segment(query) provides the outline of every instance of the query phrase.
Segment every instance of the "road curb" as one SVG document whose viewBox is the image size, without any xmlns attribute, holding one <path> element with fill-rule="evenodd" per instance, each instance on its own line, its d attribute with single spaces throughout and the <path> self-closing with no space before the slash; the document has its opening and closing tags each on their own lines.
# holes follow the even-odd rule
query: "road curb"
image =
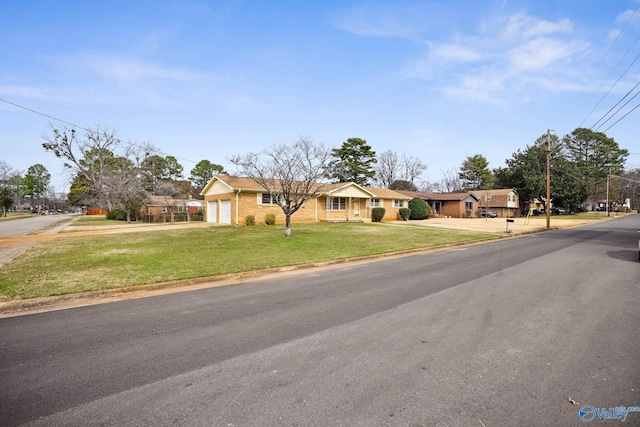
<svg viewBox="0 0 640 427">
<path fill-rule="evenodd" d="M 165 294 L 173 292 L 183 292 L 199 289 L 239 284 L 249 280 L 266 276 L 272 274 L 299 272 L 316 268 L 325 268 L 347 264 L 371 262 L 380 259 L 406 256 L 421 253 L 428 253 L 458 247 L 470 246 L 507 238 L 517 237 L 520 235 L 513 235 L 501 236 L 496 236 L 469 242 L 454 243 L 430 248 L 419 248 L 393 252 L 309 263 L 212 276 L 139 285 L 134 285 L 121 288 L 92 291 L 56 296 L 4 301 L 0 301 L 0 317 L 9 317 L 56 310 L 106 303 L 126 299 L 140 298 Z"/>
</svg>

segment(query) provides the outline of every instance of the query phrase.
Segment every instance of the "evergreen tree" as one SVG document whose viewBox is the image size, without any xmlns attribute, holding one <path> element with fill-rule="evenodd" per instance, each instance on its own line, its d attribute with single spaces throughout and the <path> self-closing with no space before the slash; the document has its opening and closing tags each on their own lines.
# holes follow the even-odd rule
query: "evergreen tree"
<svg viewBox="0 0 640 427">
<path fill-rule="evenodd" d="M 375 171 L 374 166 L 377 162 L 376 155 L 371 146 L 367 144 L 366 140 L 359 138 L 349 138 L 340 148 L 331 150 L 333 159 L 329 164 L 330 177 L 337 182 L 353 182 L 360 185 L 368 185 L 370 180 L 375 176 Z"/>
</svg>

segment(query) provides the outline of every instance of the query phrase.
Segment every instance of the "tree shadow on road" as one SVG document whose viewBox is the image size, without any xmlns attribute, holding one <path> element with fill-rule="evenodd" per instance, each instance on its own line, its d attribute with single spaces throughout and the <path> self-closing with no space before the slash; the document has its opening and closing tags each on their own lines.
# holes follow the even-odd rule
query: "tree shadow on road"
<svg viewBox="0 0 640 427">
<path fill-rule="evenodd" d="M 638 262 L 638 250 L 634 250 L 624 249 L 626 250 L 608 251 L 607 254 L 608 256 L 614 259 L 618 259 L 618 260 Z"/>
</svg>

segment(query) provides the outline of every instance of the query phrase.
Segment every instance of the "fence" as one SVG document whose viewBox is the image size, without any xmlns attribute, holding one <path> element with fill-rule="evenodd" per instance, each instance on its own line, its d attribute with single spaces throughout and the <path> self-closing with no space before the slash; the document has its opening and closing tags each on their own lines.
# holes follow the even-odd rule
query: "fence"
<svg viewBox="0 0 640 427">
<path fill-rule="evenodd" d="M 147 223 L 165 223 L 188 222 L 200 222 L 204 221 L 204 215 L 200 213 L 192 214 L 185 212 L 178 213 L 172 213 L 150 214 L 141 214 L 141 221 Z"/>
</svg>

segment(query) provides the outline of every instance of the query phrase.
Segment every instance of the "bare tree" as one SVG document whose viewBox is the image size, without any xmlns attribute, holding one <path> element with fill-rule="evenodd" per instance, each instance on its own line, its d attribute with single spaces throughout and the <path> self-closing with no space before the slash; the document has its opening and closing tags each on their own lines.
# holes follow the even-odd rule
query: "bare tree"
<svg viewBox="0 0 640 427">
<path fill-rule="evenodd" d="M 443 174 L 443 178 L 441 186 L 444 191 L 448 193 L 457 192 L 462 191 L 462 182 L 460 178 L 459 171 L 452 167 L 445 170 L 440 169 Z"/>
<path fill-rule="evenodd" d="M 414 186 L 416 181 L 426 171 L 427 167 L 421 160 L 413 156 L 407 156 L 404 152 L 400 158 L 397 153 L 391 150 L 387 150 L 379 156 L 375 169 L 375 184 L 384 188 L 390 188 L 394 182 L 401 181 L 405 181 Z"/>
<path fill-rule="evenodd" d="M 123 180 L 122 174 L 129 173 L 138 176 L 141 162 L 152 153 L 158 151 L 148 143 L 143 146 L 120 140 L 115 131 L 98 126 L 95 130 L 87 129 L 83 138 L 74 128 L 63 127 L 59 129 L 51 125 L 53 136 L 43 136 L 45 150 L 53 152 L 59 158 L 63 159 L 65 169 L 70 172 L 74 179 L 80 179 L 90 192 L 85 195 L 87 200 L 96 200 L 100 208 L 114 209 L 118 204 L 118 198 Z M 133 163 L 128 165 L 123 159 Z"/>
<path fill-rule="evenodd" d="M 20 195 L 21 196 L 20 188 L 22 180 L 22 172 L 17 171 L 4 161 L 0 160 L 0 209 L 2 209 L 2 216 L 7 216 L 7 210 L 16 205 L 21 207 Z"/>
<path fill-rule="evenodd" d="M 401 163 L 404 169 L 404 174 L 403 179 L 415 185 L 416 180 L 421 177 L 427 168 L 426 164 L 416 157 L 412 156 L 408 156 L 403 153 L 402 159 Z"/>
<path fill-rule="evenodd" d="M 400 175 L 401 170 L 400 161 L 396 152 L 388 150 L 381 154 L 375 167 L 375 177 L 374 179 L 377 186 L 384 188 L 389 188 L 393 182 L 401 178 Z"/>
<path fill-rule="evenodd" d="M 323 191 L 324 185 L 319 182 L 327 173 L 327 168 L 333 152 L 321 144 L 315 144 L 311 138 L 302 136 L 291 145 L 282 144 L 278 145 L 273 145 L 268 149 L 260 153 L 252 153 L 232 157 L 230 161 L 239 168 L 239 172 L 243 175 L 252 178 L 270 194 L 275 203 L 279 205 L 285 215 L 285 236 L 291 236 L 291 216 L 307 201 Z"/>
<path fill-rule="evenodd" d="M 174 222 L 174 208 L 176 204 L 176 198 L 179 192 L 177 183 L 168 179 L 157 182 L 154 187 L 154 195 L 162 197 L 164 204 L 170 214 L 171 222 Z"/>
</svg>

